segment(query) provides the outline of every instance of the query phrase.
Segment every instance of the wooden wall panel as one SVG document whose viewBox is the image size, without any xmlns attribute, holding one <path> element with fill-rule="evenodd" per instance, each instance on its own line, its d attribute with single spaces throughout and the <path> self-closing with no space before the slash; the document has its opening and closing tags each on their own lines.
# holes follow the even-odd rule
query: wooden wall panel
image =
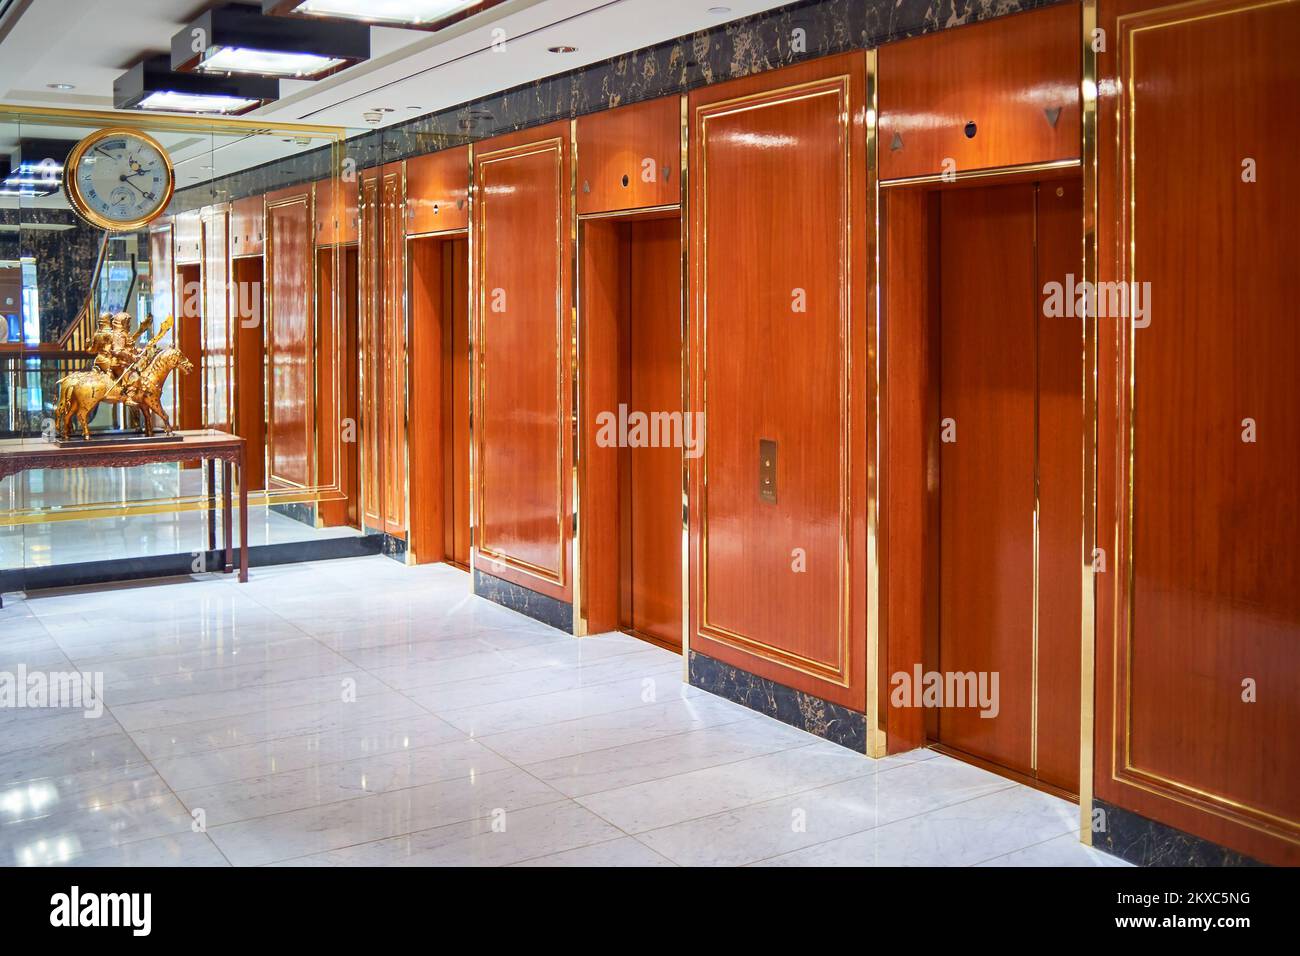
<svg viewBox="0 0 1300 956">
<path fill-rule="evenodd" d="M 335 177 L 315 183 L 315 206 L 314 241 L 317 246 L 356 243 L 358 235 L 358 183 L 356 177 L 346 180 L 341 177 Z"/>
<path fill-rule="evenodd" d="M 577 156 L 577 210 L 580 215 L 678 204 L 681 199 L 681 99 L 675 95 L 580 117 L 576 120 Z"/>
<path fill-rule="evenodd" d="M 1120 144 L 1098 153 L 1099 280 L 1149 282 L 1149 325 L 1138 326 L 1109 308 L 1099 322 L 1099 539 L 1110 555 L 1107 573 L 1098 575 L 1096 794 L 1103 799 L 1273 864 L 1300 864 L 1300 750 L 1293 741 L 1300 716 L 1300 568 L 1295 543 L 1300 534 L 1300 384 L 1300 336 L 1290 308 L 1295 259 L 1294 245 L 1283 240 L 1300 216 L 1300 184 L 1287 170 L 1300 149 L 1300 126 L 1282 119 L 1281 104 L 1300 100 L 1300 3 L 1286 2 L 1103 3 L 1098 18 L 1112 40 L 1100 60 L 1099 142 Z M 1243 441 L 1245 418 L 1256 423 L 1255 442 Z M 1245 681 L 1256 681 L 1256 701 L 1243 700 Z"/>
<path fill-rule="evenodd" d="M 888 44 L 879 48 L 879 139 L 880 175 L 883 180 L 942 173 L 944 159 L 954 159 L 956 171 L 1074 159 L 1080 157 L 1080 94 L 1082 43 L 1079 3 L 1068 3 Z M 969 122 L 975 123 L 973 138 L 965 133 Z"/>
<path fill-rule="evenodd" d="M 359 257 L 358 261 L 360 311 L 359 320 L 361 355 L 360 393 L 361 471 L 364 528 L 382 531 L 384 526 L 384 506 L 383 497 L 385 457 L 383 453 L 382 415 L 385 377 L 382 373 L 383 292 L 381 268 L 382 212 L 381 169 L 366 170 L 360 177 Z"/>
<path fill-rule="evenodd" d="M 571 341 L 570 239 L 568 123 L 557 123 L 479 144 L 475 151 L 476 296 L 475 300 L 476 384 L 476 567 L 558 599 L 571 602 L 570 540 L 571 536 Z"/>
<path fill-rule="evenodd" d="M 384 447 L 384 530 L 395 537 L 405 537 L 407 521 L 407 323 L 405 293 L 406 271 L 406 247 L 403 218 L 404 202 L 404 180 L 403 163 L 394 163 L 384 166 L 380 189 L 382 209 L 381 265 L 383 330 L 382 335 L 384 398 L 382 431 Z"/>
<path fill-rule="evenodd" d="M 233 374 L 233 340 L 231 326 L 231 297 L 233 289 L 230 271 L 229 232 L 230 210 L 228 203 L 204 208 L 202 220 L 203 262 L 203 419 L 205 427 L 229 431 L 233 417 L 232 378 Z"/>
<path fill-rule="evenodd" d="M 263 196 L 251 196 L 231 202 L 231 254 L 235 257 L 254 255 L 260 256 L 264 253 L 265 201 Z"/>
<path fill-rule="evenodd" d="M 205 363 L 203 339 L 202 288 L 202 265 L 197 262 L 176 265 L 173 286 L 175 298 L 175 324 L 173 334 L 175 343 L 193 364 L 195 370 L 189 373 L 177 372 L 169 381 L 174 391 L 175 409 L 172 419 L 174 428 L 187 429 L 202 429 L 204 416 L 203 394 L 204 378 L 202 370 Z"/>
<path fill-rule="evenodd" d="M 419 564 L 442 561 L 446 553 L 447 507 L 448 496 L 445 454 L 450 444 L 445 431 L 452 421 L 444 400 L 452 394 L 447 378 L 448 364 L 443 355 L 451 332 L 445 326 L 453 320 L 447 309 L 446 283 L 453 279 L 445 271 L 443 243 L 435 238 L 409 240 L 407 253 L 410 266 L 409 301 L 411 320 L 410 367 L 411 406 L 416 417 L 412 424 L 410 451 L 411 482 L 409 551 Z"/>
<path fill-rule="evenodd" d="M 884 331 L 882 390 L 882 445 L 884 457 L 881 480 L 882 577 L 885 674 L 913 674 L 915 666 L 938 659 L 938 548 L 931 545 L 938 533 L 938 276 L 938 197 L 918 189 L 894 189 L 882 194 L 882 324 Z M 889 752 L 901 752 L 925 745 L 927 739 L 926 712 L 914 706 L 891 707 L 885 716 Z M 938 735 L 936 722 L 928 736 Z"/>
<path fill-rule="evenodd" d="M 316 344 L 313 288 L 314 279 L 312 231 L 313 219 L 311 186 L 303 186 L 268 195 L 266 217 L 267 346 L 268 376 L 268 479 L 270 488 L 305 487 L 315 484 L 315 382 Z"/>
<path fill-rule="evenodd" d="M 999 674 L 1000 707 L 996 717 L 984 717 L 978 708 L 948 706 L 939 713 L 939 740 L 946 745 L 1028 775 L 1033 767 L 1034 558 L 1036 353 L 1035 186 L 1016 186 L 954 190 L 942 193 L 940 211 L 940 294 L 941 326 L 940 417 L 955 424 L 955 441 L 940 442 L 940 558 L 939 654 L 936 669 L 945 673 Z"/>
<path fill-rule="evenodd" d="M 202 261 L 202 215 L 199 209 L 176 214 L 173 220 L 174 228 L 174 259 L 177 264 L 196 264 Z"/>
<path fill-rule="evenodd" d="M 470 557 L 470 474 L 471 420 L 470 350 L 469 238 L 459 238 L 443 242 L 444 316 L 450 316 L 450 322 L 443 322 L 447 333 L 444 342 L 444 438 L 450 447 L 445 448 L 445 488 L 447 492 L 445 511 L 445 557 L 459 565 L 468 569 Z"/>
<path fill-rule="evenodd" d="M 628 455 L 630 582 L 629 624 L 633 630 L 672 647 L 682 646 L 682 515 L 681 502 L 683 449 L 674 447 L 633 448 Z M 629 408 L 647 413 L 682 411 L 681 270 L 681 223 L 677 217 L 630 223 L 629 354 Z"/>
<path fill-rule="evenodd" d="M 232 301 L 232 314 L 235 321 L 234 414 L 234 431 L 246 440 L 245 482 L 251 492 L 265 489 L 265 425 L 266 421 L 263 277 L 263 257 L 238 257 L 232 261 L 232 273 L 237 292 Z"/>
<path fill-rule="evenodd" d="M 174 317 L 176 308 L 174 296 L 174 272 L 173 225 L 169 219 L 163 225 L 152 228 L 149 233 L 151 298 L 150 307 L 154 320 L 155 328 L 159 328 L 169 316 Z"/>
<path fill-rule="evenodd" d="M 444 150 L 406 160 L 406 233 L 410 235 L 466 229 L 469 221 L 468 187 L 469 183 L 469 146 Z"/>
<path fill-rule="evenodd" d="M 1038 779 L 1075 794 L 1079 789 L 1080 699 L 1081 570 L 1083 563 L 1083 475 L 1082 324 L 1079 319 L 1039 315 L 1038 328 L 1038 431 L 1039 534 L 1036 771 Z M 1044 182 L 1038 187 L 1037 288 L 1082 274 L 1081 228 L 1082 214 L 1082 183 L 1077 178 L 1059 182 Z"/>
<path fill-rule="evenodd" d="M 707 413 L 705 454 L 691 464 L 692 649 L 840 704 L 865 710 L 867 381 L 866 336 L 867 255 L 864 58 L 858 54 L 835 57 L 695 91 L 690 98 L 692 177 L 691 407 Z M 760 498 L 760 440 L 776 441 L 776 502 Z"/>
<path fill-rule="evenodd" d="M 358 305 L 357 272 L 357 248 L 353 244 L 316 249 L 317 275 L 318 331 L 317 418 L 318 486 L 338 490 L 343 499 L 321 501 L 319 516 L 326 527 L 355 523 L 356 496 L 357 440 L 344 441 L 345 422 L 350 422 L 355 439 L 359 413 L 357 407 L 357 367 L 359 360 L 356 346 Z"/>
</svg>

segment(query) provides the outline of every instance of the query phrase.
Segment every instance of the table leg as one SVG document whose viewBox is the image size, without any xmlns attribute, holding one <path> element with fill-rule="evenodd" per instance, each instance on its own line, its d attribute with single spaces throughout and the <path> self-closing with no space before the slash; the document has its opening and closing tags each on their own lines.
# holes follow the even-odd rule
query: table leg
<svg viewBox="0 0 1300 956">
<path fill-rule="evenodd" d="M 216 550 L 216 516 L 215 512 L 216 500 L 215 496 L 216 460 L 210 457 L 207 461 L 208 522 L 208 548 L 210 552 Z"/>
<path fill-rule="evenodd" d="M 239 581 L 245 584 L 248 580 L 248 509 L 247 480 L 243 450 L 241 450 L 238 462 L 240 495 L 240 574 Z"/>
<path fill-rule="evenodd" d="M 227 460 L 222 462 L 222 475 L 223 529 L 225 552 L 225 557 L 223 573 L 231 573 L 233 569 L 233 523 L 231 481 L 232 469 L 231 462 Z"/>
</svg>

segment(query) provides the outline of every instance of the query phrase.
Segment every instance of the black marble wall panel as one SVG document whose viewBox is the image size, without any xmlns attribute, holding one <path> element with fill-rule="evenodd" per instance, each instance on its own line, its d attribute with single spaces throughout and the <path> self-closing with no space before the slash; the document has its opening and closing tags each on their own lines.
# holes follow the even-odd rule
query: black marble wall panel
<svg viewBox="0 0 1300 956">
<path fill-rule="evenodd" d="M 692 685 L 859 753 L 866 753 L 867 732 L 865 715 L 801 691 L 758 676 L 739 668 L 691 651 L 689 663 L 689 681 Z"/>
<path fill-rule="evenodd" d="M 525 615 L 567 633 L 573 633 L 573 609 L 571 605 L 476 569 L 474 573 L 474 593 L 479 596 Z"/>
<path fill-rule="evenodd" d="M 1093 834 L 1094 847 L 1139 866 L 1164 867 L 1250 867 L 1263 865 L 1254 859 L 1188 833 L 1096 798 L 1093 809 L 1104 811 L 1104 825 Z"/>
<path fill-rule="evenodd" d="M 839 52 L 873 48 L 892 41 L 1050 5 L 1061 0 L 808 0 L 740 19 L 399 123 L 348 140 L 345 153 L 360 169 L 559 120 L 673 94 Z M 331 176 L 329 149 L 320 149 L 177 192 L 170 211 L 178 212 Z"/>
</svg>

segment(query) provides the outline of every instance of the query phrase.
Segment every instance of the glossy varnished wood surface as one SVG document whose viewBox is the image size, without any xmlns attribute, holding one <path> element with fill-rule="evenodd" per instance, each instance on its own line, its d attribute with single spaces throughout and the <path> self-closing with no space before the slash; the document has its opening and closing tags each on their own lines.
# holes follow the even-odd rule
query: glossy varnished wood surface
<svg viewBox="0 0 1300 956">
<path fill-rule="evenodd" d="M 204 406 L 204 369 L 207 359 L 204 349 L 203 321 L 202 266 L 197 262 L 177 265 L 174 275 L 174 293 L 176 298 L 175 325 L 175 343 L 193 364 L 194 371 L 187 373 L 177 370 L 172 379 L 177 405 L 173 423 L 175 427 L 187 429 L 203 428 Z"/>
<path fill-rule="evenodd" d="M 384 470 L 382 410 L 384 406 L 385 378 L 383 374 L 383 290 L 381 264 L 382 233 L 381 170 L 375 169 L 361 173 L 359 190 L 359 259 L 358 264 L 360 309 L 359 320 L 361 357 L 360 394 L 362 455 L 361 460 L 363 527 L 382 531 L 384 523 Z"/>
<path fill-rule="evenodd" d="M 625 607 L 625 622 L 636 632 L 673 648 L 682 645 L 682 603 L 681 570 L 682 542 L 682 449 L 677 447 L 645 447 L 628 449 L 630 584 L 630 607 Z M 629 409 L 649 413 L 682 411 L 681 262 L 681 221 L 676 217 L 628 224 L 630 269 L 628 395 Z"/>
<path fill-rule="evenodd" d="M 938 278 L 938 197 L 919 189 L 889 190 L 882 195 L 882 302 L 884 335 L 882 390 L 882 563 L 884 668 L 888 675 L 913 673 L 916 665 L 937 659 L 938 529 Z M 927 737 L 926 711 L 913 706 L 891 707 L 885 719 L 889 752 L 901 752 L 925 745 Z M 937 734 L 937 724 L 930 728 L 930 736 Z"/>
<path fill-rule="evenodd" d="M 405 537 L 407 518 L 407 340 L 405 303 L 406 249 L 403 216 L 404 164 L 392 163 L 384 167 L 380 185 L 381 217 L 381 264 L 378 271 L 382 284 L 382 368 L 384 401 L 382 426 L 384 465 L 384 531 L 395 537 Z"/>
<path fill-rule="evenodd" d="M 318 310 L 317 443 L 320 450 L 318 484 L 324 488 L 336 488 L 343 499 L 322 501 L 319 512 L 325 526 L 347 525 L 356 523 L 357 422 L 358 418 L 357 389 L 358 253 L 355 245 L 319 248 L 316 253 Z"/>
<path fill-rule="evenodd" d="M 576 121 L 577 157 L 577 207 L 579 215 L 678 204 L 681 197 L 681 97 L 671 96 L 581 116 Z"/>
<path fill-rule="evenodd" d="M 860 54 L 831 58 L 695 91 L 690 96 L 692 285 L 689 352 L 691 408 L 707 410 L 705 455 L 691 464 L 692 649 L 858 710 L 865 707 L 866 568 L 865 564 L 866 352 L 865 131 L 865 61 Z M 777 442 L 777 501 L 768 503 L 759 496 L 759 444 L 763 438 Z M 806 294 L 807 312 L 793 311 L 795 289 Z M 795 571 L 799 549 L 807 570 Z"/>
<path fill-rule="evenodd" d="M 340 176 L 315 183 L 315 211 L 314 240 L 316 245 L 348 244 L 357 242 L 359 224 L 358 199 L 358 181 L 356 177 L 344 178 Z"/>
<path fill-rule="evenodd" d="M 1282 118 L 1279 105 L 1300 99 L 1300 3 L 1119 4 L 1107 1 L 1100 6 L 1100 24 L 1113 39 L 1101 62 L 1100 141 L 1121 144 L 1099 154 L 1099 279 L 1150 282 L 1150 327 L 1134 329 L 1121 318 L 1099 322 L 1099 526 L 1101 543 L 1119 542 L 1108 573 L 1098 576 L 1096 791 L 1101 798 L 1273 864 L 1300 863 L 1300 750 L 1293 741 L 1300 719 L 1300 567 L 1294 542 L 1300 533 L 1300 400 L 1296 376 L 1300 343 L 1289 302 L 1295 269 L 1294 224 L 1300 211 L 1300 187 L 1285 169 L 1300 149 L 1300 128 Z M 1257 182 L 1242 182 L 1243 160 L 1255 160 Z M 1244 418 L 1256 422 L 1256 442 L 1242 442 Z M 1243 701 L 1246 680 L 1256 681 L 1257 701 Z"/>
<path fill-rule="evenodd" d="M 233 344 L 231 330 L 231 295 L 239 292 L 233 287 L 230 269 L 229 236 L 230 211 L 228 203 L 205 208 L 202 219 L 202 232 L 204 261 L 203 278 L 203 336 L 204 426 L 225 431 L 231 429 L 232 407 Z"/>
<path fill-rule="evenodd" d="M 940 583 L 938 671 L 999 675 L 1000 707 L 996 717 L 986 717 L 970 702 L 962 709 L 949 700 L 939 716 L 939 742 L 1025 774 L 1033 772 L 1033 705 L 1036 315 L 1038 298 L 1035 285 L 1035 191 L 1032 185 L 953 190 L 940 195 L 941 419 L 955 422 L 956 442 L 940 441 Z"/>
<path fill-rule="evenodd" d="M 475 309 L 476 376 L 476 491 L 478 568 L 564 601 L 572 601 L 569 571 L 571 438 L 568 123 L 557 123 L 479 144 L 475 151 L 477 278 Z M 493 302 L 502 303 L 505 311 L 492 311 Z"/>
<path fill-rule="evenodd" d="M 1039 537 L 1037 779 L 1072 793 L 1079 792 L 1081 591 L 1083 512 L 1083 331 L 1081 319 L 1040 315 L 1038 321 L 1038 419 Z M 1038 288 L 1081 274 L 1082 181 L 1074 179 L 1041 183 L 1038 188 L 1037 221 Z"/>
<path fill-rule="evenodd" d="M 411 158 L 406 161 L 406 233 L 410 235 L 466 229 L 469 221 L 468 194 L 469 172 L 469 146 L 454 148 Z"/>
<path fill-rule="evenodd" d="M 269 487 L 304 487 L 314 484 L 315 433 L 315 372 L 316 352 L 311 187 L 306 185 L 267 196 L 266 243 L 268 397 L 269 424 L 268 445 Z"/>
<path fill-rule="evenodd" d="M 460 566 L 468 567 L 470 559 L 470 464 L 471 430 L 470 411 L 471 393 L 469 348 L 470 344 L 469 269 L 469 240 L 464 237 L 443 242 L 443 267 L 444 315 L 450 315 L 444 346 L 444 379 L 450 395 L 444 398 L 445 418 L 444 433 L 451 447 L 445 451 L 448 474 L 446 481 L 450 499 L 446 511 L 445 555 Z"/>
<path fill-rule="evenodd" d="M 235 342 L 234 396 L 235 432 L 245 439 L 248 451 L 245 472 L 249 490 L 258 491 L 265 489 L 265 391 L 263 297 L 263 259 L 259 256 L 233 259 L 232 272 L 236 285 L 249 289 L 250 293 L 242 298 L 236 294 L 232 301 Z"/>
<path fill-rule="evenodd" d="M 882 180 L 942 173 L 945 158 L 955 160 L 955 171 L 1057 161 L 1080 157 L 1080 91 L 1082 47 L 1079 4 L 1071 2 L 884 45 L 879 49 L 879 155 Z M 1045 114 L 1047 109 L 1060 109 L 1054 126 Z M 973 120 L 976 136 L 968 139 L 964 127 Z"/>
<path fill-rule="evenodd" d="M 231 255 L 237 257 L 255 255 L 262 255 L 264 251 L 265 203 L 263 196 L 253 196 L 236 200 L 231 203 Z"/>
</svg>

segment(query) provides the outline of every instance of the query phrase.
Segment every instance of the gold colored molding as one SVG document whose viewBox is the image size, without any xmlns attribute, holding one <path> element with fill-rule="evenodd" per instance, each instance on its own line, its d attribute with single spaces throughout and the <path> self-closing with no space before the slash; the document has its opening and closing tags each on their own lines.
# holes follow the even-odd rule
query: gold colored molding
<svg viewBox="0 0 1300 956">
<path fill-rule="evenodd" d="M 965 181 L 997 178 L 1079 168 L 1083 165 L 1080 159 L 1059 160 L 998 167 L 989 167 L 967 170 L 961 170 L 951 174 L 938 173 L 882 180 L 879 184 L 881 188 L 889 188 L 938 183 L 952 183 Z"/>
<path fill-rule="evenodd" d="M 887 729 L 880 715 L 879 677 L 882 665 L 881 621 L 880 514 L 880 481 L 883 459 L 881 443 L 881 360 L 880 241 L 878 131 L 878 58 L 876 49 L 866 50 L 866 99 L 867 225 L 869 237 L 867 312 L 868 430 L 870 449 L 867 465 L 867 548 L 866 755 L 878 759 L 887 754 Z"/>
<path fill-rule="evenodd" d="M 685 421 L 693 414 L 690 406 L 689 325 L 691 295 L 690 254 L 691 234 L 689 160 L 689 97 L 684 92 L 680 97 L 680 120 L 679 131 L 680 153 L 680 248 L 679 303 L 681 408 Z M 690 684 L 691 606 L 690 567 L 690 464 L 683 446 L 682 465 L 681 551 L 680 575 L 681 599 L 682 679 L 685 684 Z"/>
<path fill-rule="evenodd" d="M 1092 820 L 1094 789 L 1095 706 L 1096 577 L 1092 568 L 1097 536 L 1098 329 L 1096 316 L 1084 313 L 1082 330 L 1083 362 L 1081 381 L 1084 420 L 1082 456 L 1082 527 L 1080 579 L 1081 593 L 1081 648 L 1079 816 L 1080 841 L 1091 847 L 1093 840 Z M 1090 289 L 1096 287 L 1098 269 L 1097 222 L 1097 173 L 1099 156 L 1097 134 L 1097 54 L 1093 51 L 1092 36 L 1097 24 L 1097 0 L 1083 0 L 1082 9 L 1082 175 L 1082 276 Z"/>
</svg>

